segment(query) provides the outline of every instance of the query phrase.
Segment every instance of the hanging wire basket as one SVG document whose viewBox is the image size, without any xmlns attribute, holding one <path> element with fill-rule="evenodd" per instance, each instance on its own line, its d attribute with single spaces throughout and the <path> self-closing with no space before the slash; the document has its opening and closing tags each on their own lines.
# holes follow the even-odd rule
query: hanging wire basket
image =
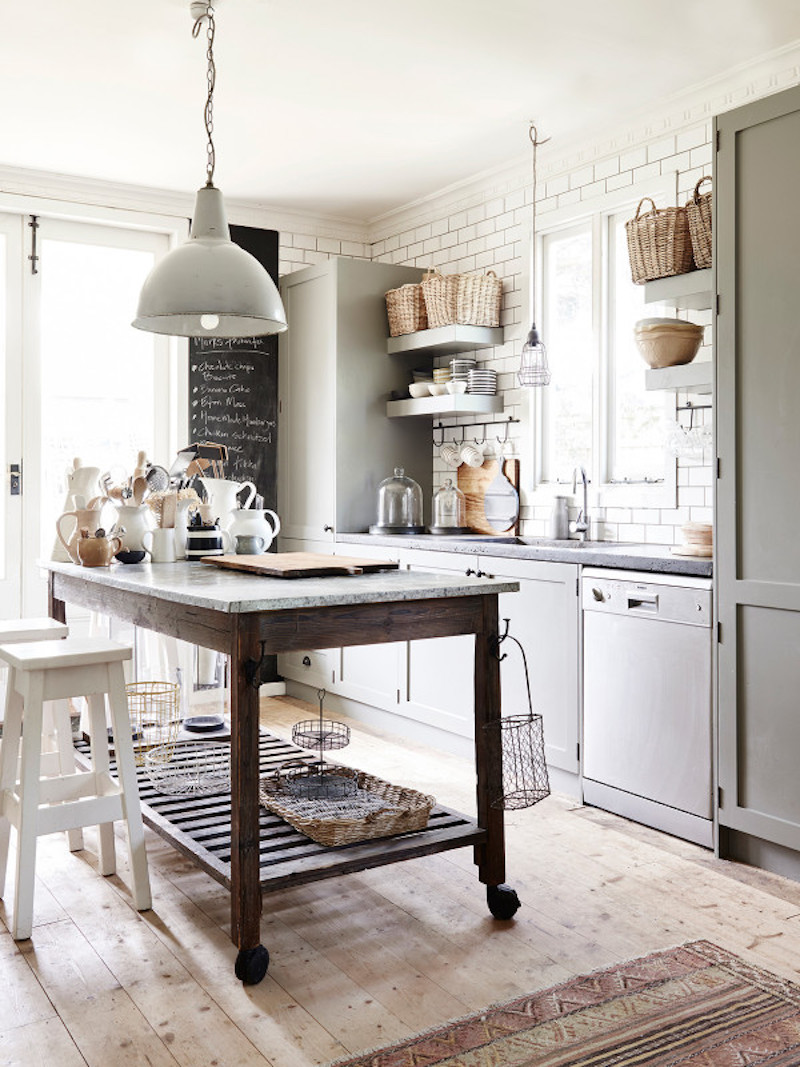
<svg viewBox="0 0 800 1067">
<path fill-rule="evenodd" d="M 140 766 L 144 764 L 147 752 L 158 746 L 175 744 L 180 728 L 180 686 L 175 683 L 160 681 L 144 681 L 126 684 L 126 689 L 136 763 Z"/>
<path fill-rule="evenodd" d="M 355 794 L 357 786 L 354 773 L 340 767 L 326 764 L 323 758 L 323 751 L 337 750 L 348 746 L 350 739 L 350 729 L 346 724 L 333 720 L 324 719 L 323 706 L 326 690 L 321 688 L 317 693 L 319 704 L 318 718 L 314 720 L 302 720 L 292 727 L 292 741 L 300 747 L 314 750 L 319 754 L 315 763 L 303 762 L 289 773 L 285 789 L 294 796 L 312 801 L 342 798 Z"/>
<path fill-rule="evenodd" d="M 498 638 L 496 654 L 499 660 L 505 659 L 507 654 L 499 655 L 499 645 L 508 638 L 519 648 L 524 668 L 529 712 L 525 714 L 504 716 L 483 726 L 486 731 L 499 733 L 502 762 L 502 774 L 501 793 L 490 798 L 490 807 L 508 810 L 527 808 L 546 798 L 550 794 L 549 778 L 545 758 L 542 716 L 533 712 L 528 669 L 525 653 L 521 643 L 507 632 Z"/>
</svg>

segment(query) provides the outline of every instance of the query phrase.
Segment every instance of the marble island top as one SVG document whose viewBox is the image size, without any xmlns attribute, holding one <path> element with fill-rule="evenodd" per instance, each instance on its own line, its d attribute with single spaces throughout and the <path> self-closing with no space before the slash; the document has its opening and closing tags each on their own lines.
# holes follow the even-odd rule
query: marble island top
<svg viewBox="0 0 800 1067">
<path fill-rule="evenodd" d="M 343 544 L 384 545 L 394 551 L 398 549 L 421 549 L 471 555 L 489 555 L 499 557 L 575 563 L 591 566 L 703 577 L 712 577 L 712 559 L 683 556 L 674 553 L 669 546 L 646 544 L 589 541 L 583 544 L 577 540 L 559 541 L 542 538 L 519 538 L 511 536 L 459 535 L 455 536 L 429 535 L 372 535 L 365 533 L 337 533 L 336 541 Z"/>
<path fill-rule="evenodd" d="M 349 576 L 285 579 L 257 576 L 223 569 L 199 562 L 149 563 L 130 565 L 115 563 L 108 567 L 84 568 L 74 564 L 49 561 L 40 563 L 46 570 L 99 585 L 126 591 L 147 594 L 155 598 L 231 613 L 286 610 L 290 609 L 466 596 L 518 591 L 518 582 L 511 580 L 481 578 L 449 573 L 443 574 L 396 570 Z"/>
</svg>

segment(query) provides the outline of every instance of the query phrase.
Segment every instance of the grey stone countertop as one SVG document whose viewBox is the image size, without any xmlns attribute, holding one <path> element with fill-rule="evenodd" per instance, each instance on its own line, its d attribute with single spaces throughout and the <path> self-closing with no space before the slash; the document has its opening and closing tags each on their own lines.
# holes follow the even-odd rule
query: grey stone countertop
<svg viewBox="0 0 800 1067">
<path fill-rule="evenodd" d="M 493 537 L 482 535 L 373 535 L 365 533 L 340 533 L 336 535 L 336 543 L 383 545 L 393 548 L 420 549 L 474 555 L 489 555 L 496 557 L 576 563 L 590 566 L 702 577 L 712 577 L 712 559 L 677 555 L 667 546 L 643 544 L 588 541 L 582 545 L 579 540 L 558 541 L 541 538 L 515 537 L 511 535 Z"/>
<path fill-rule="evenodd" d="M 517 591 L 520 585 L 514 580 L 479 578 L 460 575 L 402 571 L 384 571 L 360 575 L 291 579 L 272 578 L 224 569 L 199 562 L 149 563 L 130 565 L 115 562 L 109 567 L 84 568 L 71 563 L 43 562 L 39 565 L 48 570 L 119 590 L 149 594 L 155 598 L 226 612 L 278 611 L 299 608 L 413 600 Z"/>
</svg>

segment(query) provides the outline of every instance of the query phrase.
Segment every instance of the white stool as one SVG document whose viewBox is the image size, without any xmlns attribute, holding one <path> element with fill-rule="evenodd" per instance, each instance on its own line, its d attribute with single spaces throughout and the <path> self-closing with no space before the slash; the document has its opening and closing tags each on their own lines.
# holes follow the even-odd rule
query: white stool
<svg viewBox="0 0 800 1067">
<path fill-rule="evenodd" d="M 63 700 L 47 704 L 45 710 L 43 731 L 51 740 L 56 752 L 42 753 L 42 774 L 70 774 L 76 768 L 71 738 L 72 732 L 68 701 Z M 23 642 L 66 638 L 70 627 L 49 617 L 38 617 L 12 620 L 0 620 L 0 645 Z M 79 828 L 68 831 L 69 851 L 77 851 L 83 849 L 83 834 Z M 5 685 L 2 692 L 5 696 Z"/>
<path fill-rule="evenodd" d="M 104 876 L 116 873 L 113 821 L 120 818 L 126 822 L 134 903 L 139 911 L 151 908 L 150 887 L 122 662 L 131 658 L 131 649 L 109 640 L 68 638 L 61 641 L 42 641 L 0 646 L 0 658 L 9 665 L 3 744 L 0 753 L 0 896 L 4 892 L 10 824 L 17 830 L 16 889 L 10 933 L 17 941 L 31 936 L 37 836 L 92 825 L 98 825 L 100 870 Z M 92 723 L 91 740 L 92 771 L 61 773 L 51 778 L 42 777 L 42 702 L 76 696 L 88 696 Z M 110 776 L 104 693 L 108 698 L 114 741 L 118 780 Z M 22 743 L 18 776 L 16 764 L 21 737 Z"/>
</svg>

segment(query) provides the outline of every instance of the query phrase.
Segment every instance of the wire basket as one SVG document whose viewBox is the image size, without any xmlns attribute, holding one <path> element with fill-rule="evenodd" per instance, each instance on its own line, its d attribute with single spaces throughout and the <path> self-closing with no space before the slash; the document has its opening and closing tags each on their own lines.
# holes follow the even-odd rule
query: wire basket
<svg viewBox="0 0 800 1067">
<path fill-rule="evenodd" d="M 529 710 L 528 714 L 505 716 L 484 725 L 484 730 L 499 734 L 502 763 L 501 793 L 489 798 L 491 807 L 509 810 L 531 807 L 548 796 L 550 792 L 549 779 L 545 758 L 542 716 L 533 712 L 528 669 L 524 650 L 520 642 L 506 631 L 497 641 L 497 659 L 505 659 L 506 655 L 499 655 L 499 645 L 506 639 L 513 641 L 520 650 L 524 669 Z"/>
<path fill-rule="evenodd" d="M 346 724 L 333 720 L 327 720 L 321 719 L 299 721 L 292 728 L 292 741 L 297 745 L 304 748 L 319 750 L 335 750 L 348 746 L 350 739 L 350 729 Z"/>
<path fill-rule="evenodd" d="M 230 792 L 230 745 L 205 741 L 186 741 L 163 745 L 145 753 L 144 764 L 152 786 L 159 792 L 171 795 L 191 796 Z"/>
<path fill-rule="evenodd" d="M 126 688 L 136 764 L 144 765 L 146 753 L 154 747 L 175 743 L 180 729 L 180 686 L 175 683 L 160 681 L 145 681 L 126 684 Z"/>
</svg>

